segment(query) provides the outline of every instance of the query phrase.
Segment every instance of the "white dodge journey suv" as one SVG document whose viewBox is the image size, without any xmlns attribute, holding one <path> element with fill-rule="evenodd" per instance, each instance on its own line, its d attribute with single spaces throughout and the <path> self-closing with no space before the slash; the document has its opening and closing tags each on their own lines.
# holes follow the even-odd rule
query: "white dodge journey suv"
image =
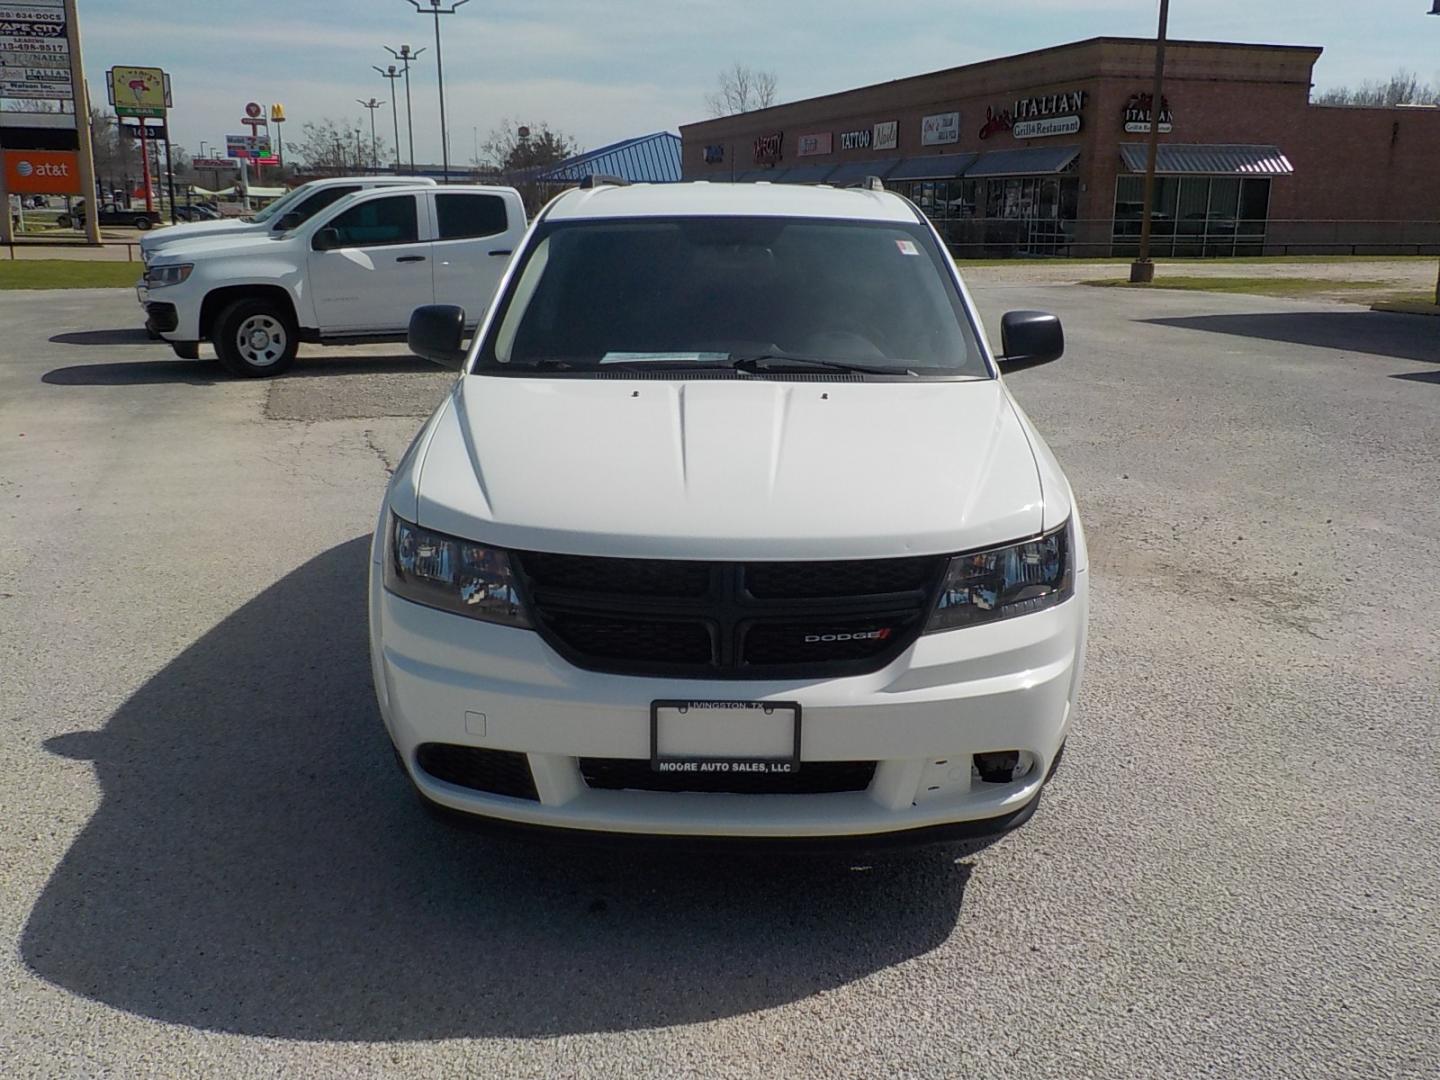
<svg viewBox="0 0 1440 1080">
<path fill-rule="evenodd" d="M 628 187 L 601 183 L 557 197 L 530 228 L 469 348 L 460 308 L 422 307 L 410 322 L 411 349 L 463 373 L 404 456 L 387 491 L 372 549 L 369 606 L 374 681 L 384 722 L 410 780 L 430 806 L 522 826 L 691 838 L 789 838 L 911 842 L 997 834 L 1032 815 L 1071 725 L 1085 654 L 1088 580 L 1086 546 L 1069 485 L 1049 449 L 1007 391 L 999 370 L 1057 359 L 1064 339 L 1054 316 L 1022 311 L 1004 316 L 1002 356 L 992 354 L 965 288 L 932 227 L 908 200 L 880 190 L 702 183 Z"/>
</svg>

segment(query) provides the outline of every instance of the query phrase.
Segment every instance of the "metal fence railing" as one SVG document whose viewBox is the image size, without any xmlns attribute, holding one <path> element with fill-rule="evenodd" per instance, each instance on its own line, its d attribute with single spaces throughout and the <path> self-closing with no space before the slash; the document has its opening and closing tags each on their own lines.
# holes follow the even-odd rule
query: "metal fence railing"
<svg viewBox="0 0 1440 1080">
<path fill-rule="evenodd" d="M 1166 258 L 1206 258 L 1319 255 L 1440 255 L 1440 221 L 1346 220 L 1316 220 L 1156 219 L 1152 226 L 1151 255 Z M 1092 219 L 1068 220 L 1010 218 L 963 218 L 934 222 L 955 257 L 964 259 L 1041 257 L 1078 258 L 1132 257 L 1139 253 L 1140 221 L 1133 219 Z"/>
</svg>

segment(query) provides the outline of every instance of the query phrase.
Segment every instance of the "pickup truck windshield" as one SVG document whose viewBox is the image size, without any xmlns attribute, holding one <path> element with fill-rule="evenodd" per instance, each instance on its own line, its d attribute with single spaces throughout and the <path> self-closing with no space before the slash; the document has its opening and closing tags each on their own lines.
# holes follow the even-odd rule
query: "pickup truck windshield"
<svg viewBox="0 0 1440 1080">
<path fill-rule="evenodd" d="M 990 377 L 961 298 L 944 261 L 948 258 L 921 224 L 778 217 L 680 217 L 543 223 L 512 279 L 473 370 L 550 373 L 650 367 L 732 367 L 755 373 L 827 366 L 876 374 Z"/>
</svg>

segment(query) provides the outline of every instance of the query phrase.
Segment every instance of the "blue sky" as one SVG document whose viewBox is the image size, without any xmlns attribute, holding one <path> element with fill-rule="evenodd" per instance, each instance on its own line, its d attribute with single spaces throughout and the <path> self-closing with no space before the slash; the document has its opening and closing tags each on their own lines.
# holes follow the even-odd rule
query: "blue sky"
<svg viewBox="0 0 1440 1080">
<path fill-rule="evenodd" d="M 720 68 L 736 60 L 776 72 L 783 101 L 1095 36 L 1153 34 L 1158 0 L 838 0 L 472 0 L 444 22 L 445 72 L 453 158 L 469 161 L 477 128 L 480 139 L 504 117 L 545 122 L 574 135 L 586 148 L 702 118 L 704 97 Z M 413 77 L 417 158 L 439 160 L 432 19 L 417 15 L 407 0 L 79 0 L 91 94 L 103 102 L 103 72 L 113 64 L 161 66 L 171 73 L 174 91 L 173 138 L 190 149 L 244 129 L 238 121 L 247 100 L 285 103 L 295 135 L 306 119 L 325 117 L 356 122 L 364 113 L 354 99 L 389 96 L 388 85 L 370 66 L 390 62 L 383 45 L 428 46 Z M 1431 0 L 1172 0 L 1171 32 L 1174 37 L 1321 45 L 1326 51 L 1315 73 L 1319 88 L 1386 76 L 1402 65 L 1440 84 L 1440 18 L 1425 17 Z M 388 109 L 377 116 L 389 130 Z"/>
</svg>

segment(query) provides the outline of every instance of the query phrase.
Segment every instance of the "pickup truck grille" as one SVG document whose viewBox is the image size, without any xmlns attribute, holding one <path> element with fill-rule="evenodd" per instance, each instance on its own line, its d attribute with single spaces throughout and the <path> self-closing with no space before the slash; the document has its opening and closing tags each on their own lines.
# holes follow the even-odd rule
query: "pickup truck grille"
<svg viewBox="0 0 1440 1080">
<path fill-rule="evenodd" d="M 588 670 L 663 677 L 756 679 L 847 675 L 877 670 L 905 650 L 921 632 L 946 565 L 945 556 L 820 562 L 746 563 L 627 559 L 518 552 L 513 555 L 537 630 L 568 661 Z"/>
</svg>

